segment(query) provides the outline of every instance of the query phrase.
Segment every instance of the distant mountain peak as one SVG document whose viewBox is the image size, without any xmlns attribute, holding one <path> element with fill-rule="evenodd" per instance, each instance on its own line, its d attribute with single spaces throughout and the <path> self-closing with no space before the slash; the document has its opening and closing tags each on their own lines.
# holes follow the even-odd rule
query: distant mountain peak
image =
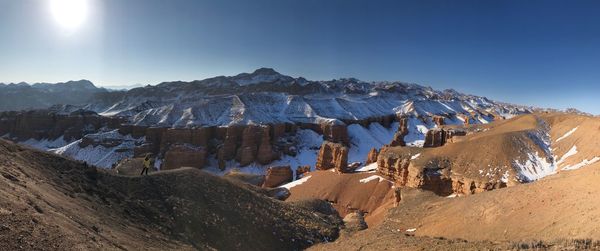
<svg viewBox="0 0 600 251">
<path fill-rule="evenodd" d="M 264 67 L 262 68 L 257 69 L 251 74 L 254 75 L 281 75 L 280 73 L 276 71 L 272 68 L 268 68 Z"/>
<path fill-rule="evenodd" d="M 72 80 L 65 83 L 64 84 L 77 86 L 79 87 L 92 88 L 96 88 L 96 86 L 89 80 L 84 79 L 76 81 Z"/>
<path fill-rule="evenodd" d="M 241 86 L 251 85 L 255 84 L 275 82 L 281 80 L 292 81 L 294 78 L 287 76 L 283 75 L 271 68 L 260 68 L 251 73 L 245 73 L 239 74 L 231 78 L 236 83 Z"/>
</svg>

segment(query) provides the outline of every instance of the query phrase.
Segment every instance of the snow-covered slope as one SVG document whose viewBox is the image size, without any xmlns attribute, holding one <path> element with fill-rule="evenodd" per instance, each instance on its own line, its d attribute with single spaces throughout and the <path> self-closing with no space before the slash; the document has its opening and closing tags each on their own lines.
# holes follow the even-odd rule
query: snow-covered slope
<svg viewBox="0 0 600 251">
<path fill-rule="evenodd" d="M 364 162 L 370 148 L 378 148 L 390 142 L 398 128 L 398 122 L 385 126 L 380 118 L 408 117 L 408 133 L 403 140 L 410 146 L 422 146 L 428 130 L 437 126 L 431 118 L 435 115 L 443 115 L 444 124 L 464 124 L 466 119 L 475 124 L 487 123 L 499 117 L 508 118 L 519 114 L 532 112 L 532 108 L 496 102 L 483 97 L 463 94 L 453 90 L 436 91 L 429 87 L 399 82 L 366 82 L 351 78 L 322 81 L 310 81 L 300 77 L 296 78 L 280 74 L 272 69 L 264 68 L 251 72 L 229 77 L 221 76 L 193 82 L 167 82 L 154 86 L 149 86 L 132 89 L 126 92 L 110 93 L 84 106 L 59 106 L 54 108 L 68 112 L 78 108 L 93 111 L 105 116 L 124 118 L 136 126 L 188 128 L 193 127 L 280 123 L 308 123 L 317 124 L 328 123 L 347 124 L 350 150 L 349 162 Z M 81 141 L 69 142 L 27 142 L 31 145 L 52 148 L 54 152 L 92 163 L 99 166 L 108 167 L 120 159 L 131 156 L 134 143 L 142 144 L 126 136 L 121 136 L 122 145 L 110 147 L 100 145 L 80 147 Z M 298 154 L 294 156 L 284 156 L 270 165 L 284 164 L 293 166 L 306 165 L 314 166 L 323 137 L 312 130 L 299 130 L 296 136 Z M 244 169 L 251 172 L 264 172 L 264 167 L 253 164 Z M 217 167 L 213 150 L 207 164 L 209 169 Z M 114 132 L 104 132 L 90 137 L 117 137 Z"/>
<path fill-rule="evenodd" d="M 283 75 L 271 69 L 261 68 L 252 73 L 245 73 L 231 77 L 216 77 L 200 81 L 186 82 L 168 82 L 130 90 L 114 103 L 100 105 L 94 104 L 86 108 L 107 116 L 122 116 L 129 117 L 132 124 L 151 126 L 185 127 L 208 126 L 225 126 L 235 124 L 252 124 L 294 122 L 318 123 L 324 120 L 356 121 L 370 118 L 401 114 L 418 116 L 445 115 L 466 114 L 478 114 L 477 120 L 482 123 L 489 122 L 491 114 L 507 117 L 531 111 L 528 107 L 510 105 L 489 100 L 487 98 L 463 94 L 453 90 L 437 91 L 427 87 L 399 82 L 365 82 L 355 79 L 340 79 L 328 81 L 309 81 L 303 78 L 295 78 Z"/>
</svg>

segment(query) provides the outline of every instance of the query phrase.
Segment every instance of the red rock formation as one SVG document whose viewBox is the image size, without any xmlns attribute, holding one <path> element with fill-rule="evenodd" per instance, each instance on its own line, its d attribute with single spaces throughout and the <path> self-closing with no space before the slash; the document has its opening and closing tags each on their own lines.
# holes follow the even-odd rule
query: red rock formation
<svg viewBox="0 0 600 251">
<path fill-rule="evenodd" d="M 296 179 L 299 179 L 303 177 L 305 173 L 311 172 L 310 171 L 310 169 L 311 167 L 307 165 L 303 166 L 298 166 L 296 170 Z"/>
<path fill-rule="evenodd" d="M 151 127 L 146 129 L 145 137 L 146 141 L 146 143 L 150 145 L 145 147 L 150 150 L 151 153 L 155 153 L 156 154 L 159 152 L 162 140 L 162 138 L 165 133 L 167 129 L 168 128 L 155 128 Z"/>
<path fill-rule="evenodd" d="M 165 154 L 164 161 L 162 165 L 161 169 L 167 170 L 174 169 L 182 167 L 186 167 L 203 168 L 205 164 L 206 158 L 206 152 L 204 148 L 200 147 L 196 147 L 188 145 L 182 144 L 173 144 L 168 149 Z"/>
<path fill-rule="evenodd" d="M 500 181 L 490 182 L 484 182 L 466 178 L 463 176 L 454 176 L 447 170 L 426 168 L 413 165 L 410 155 L 406 155 L 396 152 L 398 149 L 388 148 L 382 148 L 378 158 L 378 173 L 390 180 L 395 182 L 396 186 L 403 186 L 423 189 L 432 191 L 439 195 L 446 196 L 454 193 L 459 194 L 471 194 L 506 187 L 506 183 Z"/>
<path fill-rule="evenodd" d="M 239 162 L 240 166 L 245 166 L 250 164 L 254 162 L 255 160 L 262 131 L 261 127 L 253 125 L 249 125 L 243 130 L 242 137 L 242 141 L 240 146 L 237 151 L 236 160 Z"/>
<path fill-rule="evenodd" d="M 436 147 L 443 146 L 446 142 L 448 136 L 446 131 L 443 129 L 430 129 L 426 134 L 425 141 L 423 147 Z"/>
<path fill-rule="evenodd" d="M 445 125 L 444 119 L 446 119 L 442 116 L 433 116 L 432 119 L 435 124 L 439 126 Z"/>
<path fill-rule="evenodd" d="M 324 141 L 319 152 L 316 165 L 316 169 L 321 170 L 325 170 L 329 169 L 334 168 L 343 172 L 347 169 L 348 165 L 347 161 L 348 155 L 348 148 L 340 143 L 336 143 Z"/>
<path fill-rule="evenodd" d="M 286 124 L 276 124 L 272 125 L 272 135 L 273 139 L 276 139 L 282 137 L 286 132 Z"/>
<path fill-rule="evenodd" d="M 264 165 L 271 163 L 274 160 L 278 158 L 278 154 L 273 151 L 273 148 L 271 142 L 270 133 L 270 128 L 269 126 L 265 126 L 262 133 L 260 143 L 257 154 L 256 159 L 257 162 Z"/>
<path fill-rule="evenodd" d="M 445 145 L 446 143 L 451 142 L 453 137 L 458 136 L 464 136 L 466 135 L 466 131 L 450 129 L 432 129 L 427 132 L 425 139 L 424 146 L 422 147 L 437 147 Z"/>
<path fill-rule="evenodd" d="M 390 143 L 389 146 L 405 146 L 406 144 L 404 140 L 404 135 L 405 137 L 408 133 L 408 118 L 406 117 L 401 117 L 399 120 L 399 125 L 398 130 L 395 134 L 394 137 Z"/>
<path fill-rule="evenodd" d="M 290 166 L 278 166 L 274 167 L 269 167 L 266 174 L 265 178 L 265 182 L 263 183 L 262 187 L 268 187 L 270 188 L 277 187 L 284 184 L 292 181 L 293 179 L 293 174 L 292 170 Z"/>
<path fill-rule="evenodd" d="M 80 139 L 87 134 L 96 132 L 103 127 L 111 129 L 123 122 L 122 119 L 103 117 L 89 111 L 79 111 L 68 114 L 61 114 L 48 110 L 34 110 L 36 111 L 16 112 L 8 112 L 0 113 L 0 136 L 10 133 L 11 138 L 18 140 L 37 139 L 46 139 L 53 140 L 63 136 L 65 140 L 70 141 Z"/>
<path fill-rule="evenodd" d="M 192 133 L 191 129 L 169 128 L 164 131 L 162 136 L 161 137 L 160 146 L 161 152 L 167 151 L 165 150 L 168 149 L 171 144 L 191 144 L 192 138 Z"/>
<path fill-rule="evenodd" d="M 208 143 L 211 138 L 213 133 L 211 132 L 215 129 L 212 127 L 200 127 L 202 128 L 198 128 L 192 129 L 191 140 L 191 144 L 198 146 L 207 147 L 208 147 Z"/>
<path fill-rule="evenodd" d="M 373 163 L 377 162 L 378 153 L 377 149 L 373 148 L 369 151 L 366 162 L 367 165 Z"/>
<path fill-rule="evenodd" d="M 471 124 L 471 120 L 473 120 L 471 116 L 469 115 L 462 114 L 458 114 L 457 117 L 459 117 L 463 119 L 464 120 L 464 124 L 465 126 L 469 126 Z"/>
<path fill-rule="evenodd" d="M 346 125 L 344 124 L 335 124 L 330 123 L 326 124 L 322 124 L 321 126 L 321 130 L 325 139 L 328 141 L 337 143 L 341 143 L 345 145 L 349 145 L 349 138 Z"/>
<path fill-rule="evenodd" d="M 234 159 L 235 157 L 237 145 L 237 141 L 241 133 L 242 127 L 235 126 L 227 127 L 223 142 L 223 144 L 218 148 L 217 153 L 219 168 L 224 169 L 226 161 Z M 217 130 L 221 132 L 223 131 L 221 128 Z"/>
<path fill-rule="evenodd" d="M 124 124 L 119 127 L 119 133 L 123 135 L 130 135 L 134 138 L 139 138 L 144 137 L 146 133 L 147 127 L 143 126 L 130 125 Z"/>
<path fill-rule="evenodd" d="M 136 146 L 134 147 L 133 152 L 135 158 L 140 157 L 144 157 L 146 154 L 151 153 L 155 153 L 153 144 L 151 144 L 147 143 L 142 145 Z"/>
</svg>

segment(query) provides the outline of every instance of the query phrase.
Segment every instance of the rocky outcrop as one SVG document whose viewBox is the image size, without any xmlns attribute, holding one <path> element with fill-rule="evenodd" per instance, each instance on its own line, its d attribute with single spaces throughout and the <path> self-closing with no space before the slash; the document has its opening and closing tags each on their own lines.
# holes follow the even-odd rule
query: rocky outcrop
<svg viewBox="0 0 600 251">
<path fill-rule="evenodd" d="M 373 163 L 377 162 L 377 158 L 379 153 L 376 148 L 373 148 L 369 151 L 366 162 L 367 165 Z"/>
<path fill-rule="evenodd" d="M 142 157 L 146 155 L 147 154 L 155 152 L 153 148 L 153 145 L 151 144 L 145 143 L 147 144 L 143 144 L 134 147 L 133 152 L 134 157 Z"/>
<path fill-rule="evenodd" d="M 469 126 L 473 120 L 472 116 L 469 114 L 457 114 L 457 117 L 461 118 L 464 122 L 464 126 Z"/>
<path fill-rule="evenodd" d="M 186 167 L 203 168 L 205 164 L 207 154 L 205 149 L 201 147 L 198 147 L 185 144 L 172 144 L 169 148 L 165 153 L 164 157 L 164 161 L 162 164 L 161 169 L 167 170 L 174 169 L 182 167 Z"/>
<path fill-rule="evenodd" d="M 44 139 L 53 140 L 63 136 L 65 141 L 72 141 L 81 139 L 84 135 L 97 132 L 101 128 L 109 128 L 107 129 L 117 128 L 124 120 L 117 118 L 109 118 L 100 116 L 94 112 L 79 110 L 67 114 L 59 113 L 49 110 L 33 110 L 35 111 L 15 112 L 6 112 L 0 113 L 0 136 L 9 134 L 12 139 L 19 141 L 30 139 L 34 139 L 39 140 Z"/>
<path fill-rule="evenodd" d="M 118 130 L 120 134 L 125 135 L 130 135 L 134 138 L 140 138 L 145 136 L 148 128 L 143 126 L 140 126 L 125 124 L 120 126 L 119 126 Z"/>
<path fill-rule="evenodd" d="M 317 158 L 316 169 L 321 170 L 327 170 L 333 168 L 341 172 L 346 172 L 348 165 L 348 148 L 342 144 L 324 141 L 322 145 Z"/>
<path fill-rule="evenodd" d="M 256 158 L 257 162 L 263 165 L 269 164 L 274 160 L 279 158 L 278 154 L 273 150 L 272 142 L 270 135 L 270 126 L 266 126 L 262 128 L 262 132 Z M 280 129 L 274 130 L 279 127 L 273 127 L 274 134 L 281 134 L 278 136 L 282 136 L 283 134 Z"/>
<path fill-rule="evenodd" d="M 122 138 L 117 138 L 105 137 L 101 138 L 97 137 L 94 137 L 90 135 L 87 135 L 82 138 L 80 144 L 79 142 L 79 147 L 84 148 L 91 145 L 91 146 L 95 147 L 100 146 L 107 148 L 112 148 L 120 145 L 124 142 Z"/>
<path fill-rule="evenodd" d="M 438 126 L 446 125 L 445 124 L 444 119 L 446 119 L 442 116 L 433 116 L 432 119 L 434 123 Z"/>
<path fill-rule="evenodd" d="M 324 137 L 327 141 L 338 143 L 341 143 L 345 145 L 349 145 L 349 138 L 347 128 L 348 127 L 344 124 L 327 123 L 321 125 L 322 133 Z"/>
<path fill-rule="evenodd" d="M 459 176 L 453 175 L 449 169 L 448 160 L 440 160 L 446 164 L 435 163 L 429 160 L 430 166 L 417 166 L 412 163 L 411 154 L 392 148 L 382 148 L 378 158 L 378 173 L 390 180 L 394 182 L 397 186 L 418 188 L 431 191 L 442 196 L 447 196 L 453 194 L 471 194 L 505 187 L 508 185 L 501 181 L 485 181 L 467 178 L 463 176 Z"/>
<path fill-rule="evenodd" d="M 254 162 L 258 148 L 258 144 L 262 130 L 259 126 L 250 125 L 243 130 L 241 137 L 241 146 L 237 149 L 236 159 L 242 167 L 250 164 Z"/>
<path fill-rule="evenodd" d="M 446 131 L 442 129 L 430 129 L 426 134 L 425 141 L 423 147 L 437 147 L 441 146 L 445 144 L 447 139 L 448 139 L 448 135 Z"/>
<path fill-rule="evenodd" d="M 266 187 L 270 188 L 277 187 L 289 182 L 293 181 L 293 174 L 292 170 L 290 166 L 277 166 L 275 167 L 269 167 L 266 174 L 265 178 L 265 182 L 263 183 L 262 187 Z"/>
<path fill-rule="evenodd" d="M 473 194 L 480 193 L 486 191 L 507 187 L 507 184 L 501 181 L 489 182 L 483 182 L 472 179 L 461 177 L 456 177 L 452 179 L 452 189 L 454 193 L 459 194 Z"/>
<path fill-rule="evenodd" d="M 408 118 L 406 117 L 401 117 L 399 120 L 399 125 L 398 129 L 389 145 L 390 146 L 405 146 L 406 144 L 404 140 L 404 135 L 405 137 L 408 133 Z"/>
<path fill-rule="evenodd" d="M 378 172 L 389 179 L 393 181 L 400 186 L 418 187 L 420 184 L 420 176 L 419 178 L 420 170 L 412 166 L 411 165 L 410 156 L 398 156 L 388 152 L 388 148 L 383 148 L 378 158 L 377 165 L 378 163 Z"/>
<path fill-rule="evenodd" d="M 231 160 L 235 158 L 238 137 L 240 136 L 243 129 L 242 127 L 234 126 L 230 126 L 225 129 L 226 132 L 224 137 L 223 142 L 217 151 L 218 164 L 221 169 L 224 169 L 226 161 Z"/>
<path fill-rule="evenodd" d="M 362 212 L 358 211 L 357 212 L 353 212 L 346 215 L 343 219 L 346 231 L 353 232 L 363 230 L 368 228 L 368 226 L 364 218 L 364 214 Z"/>
<path fill-rule="evenodd" d="M 303 177 L 305 173 L 311 172 L 310 171 L 311 167 L 307 165 L 303 166 L 298 166 L 296 169 L 296 179 L 299 179 Z"/>
<path fill-rule="evenodd" d="M 442 146 L 448 142 L 451 142 L 452 138 L 456 136 L 464 136 L 466 135 L 466 131 L 461 130 L 447 129 L 432 129 L 428 131 L 426 135 L 425 140 L 423 147 L 438 147 Z"/>
</svg>

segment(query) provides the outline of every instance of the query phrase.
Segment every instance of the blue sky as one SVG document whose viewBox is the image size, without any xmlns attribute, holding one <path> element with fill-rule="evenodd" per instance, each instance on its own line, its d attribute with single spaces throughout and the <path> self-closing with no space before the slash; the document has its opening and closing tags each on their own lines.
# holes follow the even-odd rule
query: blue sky
<svg viewBox="0 0 600 251">
<path fill-rule="evenodd" d="M 274 0 L 235 1 L 231 0 L 208 1 L 200 0 L 89 0 L 89 13 L 84 23 L 73 31 L 59 26 L 50 12 L 50 0 L 0 0 L 0 82 L 56 82 L 74 79 L 89 79 L 99 85 L 155 84 L 162 81 L 199 79 L 219 75 L 232 75 L 262 67 L 271 67 L 284 74 L 316 80 L 325 80 L 342 77 L 354 77 L 364 80 L 398 80 L 428 85 L 438 89 L 450 88 L 507 102 L 558 108 L 573 107 L 599 115 L 600 71 L 600 1 L 428 1 Z"/>
</svg>

